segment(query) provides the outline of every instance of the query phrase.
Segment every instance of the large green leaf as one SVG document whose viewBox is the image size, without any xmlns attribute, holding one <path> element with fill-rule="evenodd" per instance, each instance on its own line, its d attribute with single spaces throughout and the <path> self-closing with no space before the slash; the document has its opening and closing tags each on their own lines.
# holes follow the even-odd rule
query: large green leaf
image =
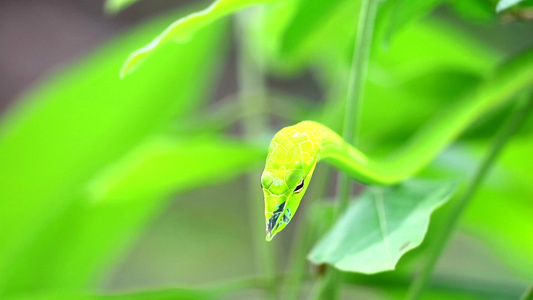
<svg viewBox="0 0 533 300">
<path fill-rule="evenodd" d="M 0 230 L 0 294 L 24 290 L 85 285 L 90 276 L 94 276 L 94 261 L 88 261 L 85 269 L 65 277 L 61 269 L 69 267 L 60 257 L 65 254 L 76 255 L 68 248 L 77 243 L 83 244 L 83 232 L 75 232 L 76 226 L 84 226 L 83 221 L 89 213 L 100 213 L 86 205 L 82 196 L 87 182 L 100 170 L 125 154 L 134 146 L 173 123 L 177 118 L 189 114 L 202 104 L 209 87 L 218 53 L 223 48 L 218 38 L 225 26 L 207 28 L 185 44 L 162 47 L 142 71 L 123 80 L 118 79 L 118 71 L 130 49 L 144 43 L 177 16 L 171 14 L 143 26 L 99 51 L 79 64 L 55 76 L 27 95 L 4 117 L 0 130 L 0 226 L 9 230 Z M 106 215 L 99 220 L 111 233 L 116 216 Z M 126 221 L 136 224 L 151 212 L 148 208 L 145 215 L 140 208 L 139 217 L 121 215 Z M 92 259 L 98 262 L 109 258 L 108 252 L 94 252 Z M 121 235 L 117 235 L 116 244 L 125 243 Z"/>
<path fill-rule="evenodd" d="M 431 213 L 449 199 L 453 194 L 456 188 L 456 183 L 447 181 L 432 181 L 412 180 L 395 187 L 371 189 L 366 192 L 356 201 L 352 203 L 348 209 L 334 226 L 318 243 L 312 250 L 308 257 L 315 264 L 328 263 L 341 270 L 369 274 L 377 273 L 394 269 L 399 259 L 408 251 L 418 246 L 424 239 L 429 223 Z"/>
<path fill-rule="evenodd" d="M 217 0 L 210 6 L 203 10 L 179 19 L 169 26 L 153 40 L 148 44 L 131 53 L 124 64 L 120 73 L 122 77 L 130 73 L 150 54 L 155 50 L 170 41 L 179 42 L 184 42 L 190 39 L 198 30 L 231 13 L 252 5 L 274 2 L 280 0 Z"/>
<path fill-rule="evenodd" d="M 260 148 L 247 146 L 240 143 L 221 141 L 214 138 L 190 140 L 181 140 L 162 136 L 153 139 L 143 144 L 119 161 L 105 169 L 90 183 L 90 191 L 93 201 L 100 202 L 129 200 L 139 198 L 151 199 L 166 195 L 207 183 L 213 184 L 230 179 L 252 163 L 258 163 L 265 159 L 266 147 Z"/>
<path fill-rule="evenodd" d="M 57 255 L 57 246 L 49 256 L 41 254 L 37 257 L 40 262 L 44 261 L 51 268 L 45 280 L 47 286 L 75 286 L 79 287 L 84 278 L 90 278 L 97 271 L 104 271 L 103 267 L 109 259 L 117 255 L 123 248 L 139 231 L 141 227 L 147 220 L 164 207 L 169 195 L 186 191 L 199 186 L 212 185 L 228 180 L 257 163 L 264 160 L 264 150 L 234 142 L 211 138 L 207 139 L 185 140 L 173 137 L 159 136 L 150 139 L 137 147 L 122 158 L 96 174 L 95 178 L 89 182 L 85 190 L 91 193 L 92 197 L 82 197 L 68 209 L 57 224 L 52 225 L 50 230 L 53 236 L 55 230 L 61 234 L 63 253 Z M 39 243 L 44 244 L 50 235 L 46 231 Z M 34 266 L 39 262 L 25 262 Z M 17 276 L 23 277 L 25 273 L 19 272 Z M 64 232 L 67 226 L 69 232 Z"/>
</svg>

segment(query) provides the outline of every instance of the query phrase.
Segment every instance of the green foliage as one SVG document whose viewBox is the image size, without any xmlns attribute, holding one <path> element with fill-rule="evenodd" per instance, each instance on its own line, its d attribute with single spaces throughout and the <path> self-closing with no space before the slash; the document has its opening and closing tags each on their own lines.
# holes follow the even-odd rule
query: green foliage
<svg viewBox="0 0 533 300">
<path fill-rule="evenodd" d="M 111 14 L 111 15 L 116 14 L 130 6 L 139 1 L 140 0 L 106 0 L 104 7 L 106 13 Z"/>
<path fill-rule="evenodd" d="M 292 14 L 292 19 L 287 25 L 281 40 L 280 53 L 283 56 L 292 56 L 300 47 L 309 42 L 317 42 L 312 40 L 318 30 L 322 30 L 327 24 L 332 15 L 339 9 L 347 9 L 345 5 L 349 5 L 349 1 L 309 0 L 311 1 L 295 1 L 295 8 Z M 354 15 L 357 10 L 351 11 Z"/>
<path fill-rule="evenodd" d="M 212 137 L 199 140 L 178 139 L 174 137 L 163 137 L 154 137 L 133 150 L 120 160 L 104 169 L 90 184 L 90 192 L 93 201 L 106 205 L 107 202 L 128 201 L 135 198 L 151 199 L 169 195 L 180 191 L 204 185 L 205 183 L 214 184 L 222 180 L 227 180 L 241 172 L 247 167 L 262 160 L 265 154 L 264 149 L 247 146 L 241 143 L 231 143 L 218 140 Z"/>
<path fill-rule="evenodd" d="M 420 245 L 426 234 L 429 223 L 431 213 L 446 202 L 453 194 L 456 188 L 456 184 L 452 182 L 411 180 L 395 187 L 370 189 L 353 202 L 330 231 L 318 242 L 309 255 L 309 259 L 316 264 L 328 263 L 341 270 L 371 274 L 395 269 L 398 260 L 408 251 Z"/>
<path fill-rule="evenodd" d="M 515 140 L 506 148 L 486 183 L 479 191 L 466 211 L 462 226 L 469 231 L 483 238 L 499 256 L 501 260 L 505 261 L 527 277 L 533 276 L 533 258 L 530 254 L 533 248 L 533 243 L 523 237 L 528 235 L 533 229 L 530 219 L 533 209 L 527 199 L 533 198 L 533 192 L 529 186 L 529 165 L 523 163 L 522 157 L 533 150 L 533 145 L 530 141 L 530 134 Z M 469 142 L 462 148 L 447 151 L 432 167 L 433 171 L 440 176 L 470 178 L 465 175 L 471 173 L 476 161 L 476 154 L 482 153 L 485 148 L 485 142 Z M 508 256 L 511 251 L 514 255 Z"/>
<path fill-rule="evenodd" d="M 27 294 L 10 297 L 6 300 L 67 300 L 71 299 L 82 300 L 169 300 L 200 300 L 218 299 L 240 290 L 245 289 L 257 288 L 262 289 L 267 285 L 264 280 L 250 279 L 231 282 L 219 285 L 200 288 L 179 288 L 157 289 L 144 290 L 132 292 L 119 292 L 94 294 L 75 292 L 64 292 L 57 293 L 52 292 Z"/>
<path fill-rule="evenodd" d="M 182 43 L 188 41 L 198 30 L 231 13 L 252 5 L 279 1 L 277 0 L 218 0 L 205 9 L 182 18 L 174 22 L 169 26 L 153 40 L 148 44 L 130 54 L 120 71 L 121 77 L 133 72 L 136 68 L 147 56 L 160 47 L 170 41 Z"/>
<path fill-rule="evenodd" d="M 525 0 L 499 0 L 496 9 L 496 11 L 499 12 L 509 8 Z"/>
<path fill-rule="evenodd" d="M 235 52 L 253 60 L 253 65 L 266 67 L 256 77 L 274 78 L 276 82 L 311 74 L 325 98 L 312 104 L 302 101 L 293 104 L 291 92 L 273 102 L 267 95 L 277 94 L 270 83 L 255 94 L 239 93 L 242 98 L 265 98 L 268 107 L 250 113 L 277 115 L 259 139 L 270 137 L 280 124 L 292 125 L 295 114 L 321 122 L 340 133 L 354 45 L 361 0 L 217 0 L 203 10 L 188 15 L 170 13 L 118 37 L 83 60 L 51 76 L 19 100 L 3 117 L 0 130 L 0 227 L 0 299 L 216 299 L 235 291 L 271 289 L 271 280 L 277 288 L 285 275 L 221 287 L 177 288 L 121 293 L 99 293 L 99 284 L 125 256 L 130 245 L 147 229 L 147 224 L 167 208 L 170 198 L 177 196 L 176 206 L 187 210 L 184 199 L 198 201 L 199 219 L 175 231 L 188 233 L 177 246 L 165 243 L 170 231 L 162 238 L 167 252 L 182 252 L 186 245 L 198 243 L 194 234 L 203 233 L 203 223 L 217 224 L 228 211 L 245 232 L 250 215 L 236 199 L 248 194 L 242 184 L 227 183 L 246 171 L 258 172 L 267 150 L 264 145 L 250 145 L 231 129 L 232 139 L 223 130 L 246 117 L 230 96 L 214 114 L 202 115 L 217 78 L 221 60 L 230 61 L 226 47 L 233 38 L 222 18 L 252 6 L 258 6 L 247 24 L 252 53 Z M 528 18 L 531 0 L 434 0 L 428 1 L 380 0 L 366 76 L 360 148 L 377 159 L 399 149 L 422 168 L 450 142 L 454 145 L 423 171 L 425 176 L 461 179 L 464 187 L 503 118 L 509 113 L 509 106 L 498 106 L 471 127 L 470 116 L 492 104 L 512 102 L 515 96 L 533 86 L 533 51 L 529 45 L 524 54 L 508 53 L 486 43 L 489 30 L 476 26 L 481 22 L 497 35 L 500 30 L 511 40 L 515 29 L 529 23 L 497 25 L 504 22 Z M 307 254 L 313 264 L 327 264 L 353 273 L 345 274 L 356 298 L 402 297 L 433 236 L 427 229 L 446 218 L 445 208 L 432 213 L 455 192 L 455 182 L 409 180 L 398 186 L 368 187 L 337 221 L 333 203 L 315 203 L 306 209 L 313 199 L 324 199 L 324 190 L 306 196 L 301 206 L 301 237 L 281 236 L 284 252 L 289 239 L 304 241 L 304 246 L 296 245 L 295 255 L 275 258 L 275 263 L 294 266 L 299 270 L 288 269 L 290 296 L 298 295 L 300 286 L 312 283 L 305 260 Z M 533 240 L 527 238 L 533 233 L 531 176 L 532 121 L 513 139 L 465 212 L 459 230 L 477 238 L 482 248 L 472 255 L 471 249 L 453 249 L 452 257 L 494 253 L 499 267 L 474 268 L 469 263 L 455 272 L 476 273 L 482 284 L 440 270 L 454 280 L 439 286 L 442 273 L 428 289 L 428 299 L 463 298 L 467 299 L 514 298 L 533 275 Z M 229 275 L 236 262 L 224 259 L 227 251 L 245 262 L 254 260 L 233 250 L 242 237 L 228 236 L 221 228 L 211 240 L 220 264 L 227 265 Z M 216 185 L 216 207 L 207 207 L 201 200 L 183 193 Z M 134 0 L 106 0 L 105 11 L 113 15 L 138 1 Z M 499 288 L 488 289 L 482 277 L 504 271 Z M 328 185 L 329 179 L 319 168 L 309 188 Z M 458 120 L 448 117 L 450 109 L 474 102 Z M 228 240 L 234 248 L 218 249 L 217 241 Z M 443 137 L 435 131 L 456 128 L 455 134 Z M 441 145 L 427 159 L 427 144 Z M 422 127 L 433 129 L 413 138 L 413 133 Z M 201 251 L 188 256 L 203 264 Z M 252 180 L 249 188 L 258 191 L 259 178 Z M 368 276 L 352 272 L 369 274 L 398 269 L 384 274 Z M 445 7 L 436 14 L 431 14 L 436 7 Z M 318 240 L 310 255 L 307 249 Z M 456 13 L 463 18 L 459 28 Z M 470 125 L 472 130 L 458 137 Z M 231 192 L 219 193 L 220 186 Z M 247 240 L 241 243 L 252 248 Z"/>
<path fill-rule="evenodd" d="M 130 76 L 127 80 L 119 80 L 118 73 L 123 59 L 131 49 L 157 33 L 168 20 L 176 18 L 174 14 L 144 25 L 117 42 L 102 49 L 71 70 L 65 71 L 29 94 L 3 121 L 0 143 L 0 161 L 1 225 L 10 229 L 1 233 L 0 265 L 3 271 L 0 277 L 0 290 L 2 294 L 42 288 L 84 286 L 117 249 L 161 202 L 149 200 L 136 207 L 128 206 L 128 210 L 100 210 L 86 204 L 84 192 L 87 184 L 100 170 L 125 154 L 134 146 L 173 123 L 178 118 L 195 111 L 201 104 L 206 95 L 205 82 L 211 78 L 212 69 L 217 58 L 214 45 L 218 45 L 221 26 L 200 32 L 189 43 L 162 48 L 146 66 L 144 72 Z M 174 82 L 185 84 L 189 89 L 174 89 Z M 117 222 L 115 216 L 118 211 L 123 215 L 122 222 Z M 85 226 L 94 222 L 99 226 Z M 96 231 L 102 226 L 107 231 Z M 31 272 L 37 268 L 40 272 Z"/>
<path fill-rule="evenodd" d="M 435 7 L 443 2 L 443 0 L 416 0 L 412 1 L 404 0 L 388 1 L 387 4 L 390 7 L 383 8 L 381 16 L 384 29 L 384 37 L 388 43 L 389 41 L 394 35 L 408 24 L 417 20 L 431 12 Z"/>
</svg>

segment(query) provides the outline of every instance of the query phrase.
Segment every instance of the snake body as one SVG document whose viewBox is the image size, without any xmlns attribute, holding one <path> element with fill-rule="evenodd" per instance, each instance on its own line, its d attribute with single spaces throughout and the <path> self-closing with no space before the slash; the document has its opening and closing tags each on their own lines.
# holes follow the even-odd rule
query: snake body
<svg viewBox="0 0 533 300">
<path fill-rule="evenodd" d="M 533 84 L 533 52 L 528 52 L 507 65 L 465 98 L 442 110 L 400 148 L 387 157 L 379 159 L 369 157 L 342 139 L 336 132 L 318 122 L 306 121 L 281 129 L 273 138 L 270 144 L 265 167 L 261 179 L 261 184 L 264 194 L 267 241 L 271 240 L 274 236 L 286 227 L 295 213 L 306 191 L 318 161 L 323 160 L 349 175 L 353 179 L 369 184 L 389 185 L 401 182 L 422 169 L 463 132 L 471 123 L 490 110 L 508 101 L 519 92 L 524 90 Z"/>
</svg>

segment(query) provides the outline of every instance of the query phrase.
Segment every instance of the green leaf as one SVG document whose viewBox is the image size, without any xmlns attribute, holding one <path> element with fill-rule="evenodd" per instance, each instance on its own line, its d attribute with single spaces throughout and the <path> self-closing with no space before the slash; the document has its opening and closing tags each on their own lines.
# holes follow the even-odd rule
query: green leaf
<svg viewBox="0 0 533 300">
<path fill-rule="evenodd" d="M 524 0 L 499 0 L 496 7 L 496 11 L 499 12 L 500 12 L 513 6 L 523 1 Z"/>
<path fill-rule="evenodd" d="M 533 165 L 526 158 L 533 150 L 533 144 L 532 133 L 527 136 L 521 136 L 514 139 L 507 145 L 490 175 L 480 188 L 466 210 L 461 222 L 461 227 L 477 237 L 493 250 L 508 266 L 522 274 L 525 279 L 533 277 L 533 240 L 524 237 L 533 232 L 533 225 L 531 221 L 533 192 L 531 185 L 533 178 L 531 171 Z M 475 142 L 466 144 L 470 147 L 455 147 L 445 151 L 441 157 L 435 161 L 431 169 L 440 176 L 460 176 L 468 178 L 481 156 L 486 150 L 486 143 Z"/>
<path fill-rule="evenodd" d="M 40 293 L 26 294 L 19 296 L 8 297 L 6 300 L 201 300 L 216 299 L 221 294 L 214 293 L 206 291 L 182 288 L 171 289 L 173 290 L 157 291 L 135 292 L 130 293 L 105 295 L 92 295 L 88 293 L 81 292 L 59 293 L 49 292 L 51 293 Z"/>
<path fill-rule="evenodd" d="M 283 56 L 291 56 L 311 38 L 316 35 L 316 31 L 325 28 L 331 17 L 339 7 L 346 9 L 346 1 L 344 0 L 335 1 L 327 0 L 302 0 L 297 2 L 296 7 L 293 13 L 292 19 L 288 25 L 286 30 L 281 39 L 281 47 L 280 51 Z M 356 16 L 356 11 L 353 11 L 353 16 Z M 353 26 L 357 24 L 354 19 Z"/>
<path fill-rule="evenodd" d="M 123 158 L 102 171 L 90 184 L 91 199 L 98 202 L 121 201 L 142 198 L 150 199 L 167 195 L 195 187 L 214 184 L 231 178 L 253 164 L 262 162 L 267 152 L 262 148 L 252 147 L 240 143 L 224 141 L 216 139 L 184 140 L 163 136 L 154 138 L 141 145 Z"/>
<path fill-rule="evenodd" d="M 196 300 L 219 299 L 224 296 L 240 290 L 253 289 L 263 289 L 268 287 L 268 281 L 261 279 L 253 279 L 244 279 L 213 286 L 198 288 L 173 288 L 120 292 L 95 294 L 86 292 L 59 292 L 55 291 L 40 293 L 26 293 L 19 295 L 8 297 L 6 300 L 91 300 L 185 300 Z"/>
<path fill-rule="evenodd" d="M 61 232 L 62 246 L 66 249 L 62 255 L 46 259 L 41 255 L 38 259 L 47 261 L 52 265 L 61 264 L 54 268 L 54 272 L 60 271 L 56 276 L 55 282 L 49 279 L 47 286 L 60 285 L 77 286 L 103 267 L 107 259 L 115 256 L 122 251 L 129 241 L 136 237 L 145 222 L 163 209 L 171 196 L 201 186 L 216 184 L 230 179 L 265 159 L 264 146 L 261 150 L 239 143 L 216 139 L 184 140 L 175 137 L 159 136 L 148 140 L 134 149 L 122 158 L 96 174 L 94 179 L 88 183 L 92 198 L 83 197 L 60 218 L 64 221 L 54 227 L 59 228 L 69 227 L 69 232 Z"/>
<path fill-rule="evenodd" d="M 139 1 L 140 0 L 106 0 L 104 7 L 105 12 L 112 15 L 116 14 L 128 7 Z"/>
<path fill-rule="evenodd" d="M 14 292 L 57 287 L 65 288 L 85 286 L 104 262 L 111 258 L 113 248 L 125 243 L 125 232 L 113 233 L 117 214 L 107 214 L 87 205 L 82 195 L 88 181 L 103 168 L 111 164 L 142 142 L 172 125 L 178 119 L 191 113 L 204 103 L 216 65 L 218 55 L 224 48 L 219 38 L 226 26 L 205 28 L 185 45 L 168 45 L 162 48 L 145 67 L 144 72 L 133 75 L 121 81 L 116 74 L 130 49 L 150 38 L 177 16 L 173 13 L 144 25 L 45 82 L 20 101 L 18 106 L 8 112 L 0 127 L 0 227 L 10 229 L 0 231 L 0 295 Z M 85 241 L 84 230 L 89 231 L 82 221 L 98 215 L 99 224 L 115 236 L 116 240 Z M 121 218 L 116 226 L 122 228 L 135 228 L 151 214 L 149 209 L 145 212 L 141 210 L 120 212 Z M 72 259 L 76 254 L 70 250 L 77 244 L 83 244 L 91 255 Z M 102 251 L 93 251 L 92 246 L 99 247 L 98 242 L 111 244 Z M 83 268 L 68 270 L 70 266 Z M 177 89 L 177 83 L 184 87 Z"/>
<path fill-rule="evenodd" d="M 454 11 L 455 11 L 465 19 L 469 21 L 486 21 L 493 20 L 496 16 L 494 9 L 494 1 L 478 0 L 463 1 L 461 0 L 448 0 L 448 3 Z"/>
<path fill-rule="evenodd" d="M 143 60 L 154 51 L 163 45 L 170 41 L 182 43 L 188 41 L 198 30 L 231 13 L 253 5 L 274 2 L 279 0 L 217 0 L 204 10 L 191 14 L 176 21 L 169 26 L 153 40 L 148 44 L 131 53 L 122 67 L 119 75 L 123 77 L 134 71 Z"/>
<path fill-rule="evenodd" d="M 404 27 L 411 22 L 415 21 L 428 14 L 438 5 L 442 3 L 445 0 L 398 0 L 394 1 L 389 1 L 384 3 L 389 7 L 382 7 L 382 12 L 378 17 L 379 22 L 383 23 L 385 42 L 388 44 L 397 31 L 401 30 Z M 387 11 L 383 11 L 384 9 L 387 8 Z"/>
<path fill-rule="evenodd" d="M 369 274 L 393 270 L 404 253 L 420 245 L 426 234 L 432 212 L 447 201 L 453 194 L 457 186 L 456 182 L 444 181 L 432 181 L 412 180 L 395 187 L 372 189 L 365 192 L 358 200 L 353 202 L 348 209 L 334 226 L 317 244 L 312 250 L 308 257 L 315 264 L 328 263 L 341 270 Z"/>
</svg>

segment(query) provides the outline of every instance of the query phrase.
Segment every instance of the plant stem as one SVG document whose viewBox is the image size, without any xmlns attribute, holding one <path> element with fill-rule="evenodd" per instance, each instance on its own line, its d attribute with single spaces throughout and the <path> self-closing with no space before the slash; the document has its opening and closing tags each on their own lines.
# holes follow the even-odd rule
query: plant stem
<svg viewBox="0 0 533 300">
<path fill-rule="evenodd" d="M 359 143 L 359 132 L 361 121 L 364 94 L 369 57 L 378 2 L 377 0 L 363 0 L 358 20 L 357 31 L 349 79 L 347 89 L 345 104 L 345 113 L 342 134 L 344 140 L 357 147 Z M 338 211 L 338 216 L 346 209 L 351 189 L 350 180 L 347 175 L 340 173 L 337 190 L 340 201 Z"/>
<path fill-rule="evenodd" d="M 434 268 L 437 262 L 456 226 L 461 215 L 475 194 L 485 178 L 507 142 L 513 134 L 519 127 L 533 107 L 533 98 L 530 98 L 524 106 L 521 100 L 518 104 L 517 111 L 511 115 L 496 136 L 491 148 L 475 173 L 472 181 L 465 192 L 452 209 L 449 219 L 445 223 L 437 237 L 434 243 L 429 250 L 429 254 L 428 259 L 422 268 L 421 272 L 411 285 L 408 298 L 412 300 L 419 299 L 430 278 Z"/>
<path fill-rule="evenodd" d="M 521 297 L 520 300 L 533 300 L 533 284 L 528 287 L 528 288 Z"/>
<path fill-rule="evenodd" d="M 265 131 L 266 127 L 266 119 L 261 115 L 254 115 L 254 112 L 265 106 L 264 99 L 265 91 L 263 73 L 263 63 L 252 57 L 253 50 L 250 42 L 251 30 L 250 21 L 253 11 L 248 10 L 237 14 L 237 25 L 236 32 L 238 44 L 238 77 L 240 97 L 239 97 L 244 117 L 243 120 L 243 126 L 245 138 L 249 141 L 257 141 Z M 252 172 L 247 179 L 247 187 L 251 213 L 251 225 L 256 264 L 261 273 L 268 279 L 273 280 L 276 273 L 273 243 L 266 243 L 264 240 L 264 221 L 262 195 L 258 186 L 260 176 L 259 172 Z M 270 298 L 275 298 L 275 291 L 273 287 Z M 256 54 L 256 58 L 261 56 Z"/>
<path fill-rule="evenodd" d="M 369 57 L 378 2 L 377 0 L 363 0 L 361 6 L 357 27 L 357 33 L 355 41 L 352 62 L 347 86 L 347 90 L 345 102 L 345 113 L 342 133 L 343 139 L 357 147 L 359 140 L 359 129 L 361 121 L 365 84 Z M 316 299 L 335 299 L 339 297 L 339 288 L 342 280 L 340 272 L 330 266 L 321 280 L 321 284 L 317 293 L 313 293 L 312 297 Z M 339 199 L 339 204 L 336 215 L 336 219 L 346 210 L 349 201 L 351 189 L 350 180 L 346 174 L 339 173 L 337 188 L 337 196 Z"/>
</svg>

